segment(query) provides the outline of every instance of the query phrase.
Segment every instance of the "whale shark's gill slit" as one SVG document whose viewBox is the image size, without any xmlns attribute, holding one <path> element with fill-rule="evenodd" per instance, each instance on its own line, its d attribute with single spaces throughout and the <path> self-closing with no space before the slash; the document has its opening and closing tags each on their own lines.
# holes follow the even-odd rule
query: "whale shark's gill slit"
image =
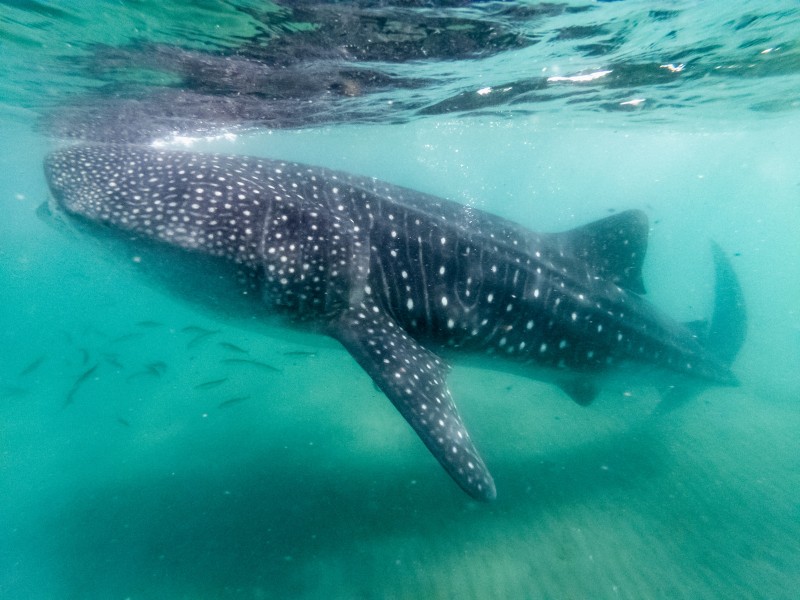
<svg viewBox="0 0 800 600">
<path fill-rule="evenodd" d="M 415 239 L 419 234 L 419 219 L 412 223 L 412 219 L 406 211 L 403 216 L 404 230 L 406 234 L 406 238 L 400 253 L 401 260 L 398 264 L 398 273 L 396 269 L 396 287 L 400 290 L 399 297 L 400 301 L 399 314 L 408 314 L 406 321 L 416 327 L 418 320 L 419 310 L 422 305 L 422 300 L 414 286 L 409 286 L 406 280 L 417 255 L 416 247 L 414 248 L 412 257 L 412 244 L 409 240 Z M 403 273 L 407 274 L 405 279 Z"/>
<path fill-rule="evenodd" d="M 418 344 L 381 309 L 375 304 L 362 304 L 347 311 L 332 328 L 331 335 L 339 340 L 385 394 L 415 431 L 430 451 L 461 488 L 473 497 L 480 500 L 492 500 L 497 496 L 493 479 L 473 444 L 458 413 L 446 383 L 447 367 L 438 357 Z"/>
<path fill-rule="evenodd" d="M 418 288 L 421 294 L 421 301 L 424 311 L 424 315 L 425 333 L 430 333 L 432 326 L 431 301 L 429 297 L 427 280 L 425 270 L 426 261 L 424 256 L 425 242 L 420 230 L 416 238 L 417 252 L 417 259 L 415 262 L 413 270 L 414 277 L 418 278 Z M 430 230 L 427 234 L 428 238 L 427 243 L 429 248 L 431 245 L 431 240 L 432 234 Z"/>
<path fill-rule="evenodd" d="M 404 263 L 402 257 L 404 244 L 390 236 L 386 236 L 380 244 L 384 251 L 377 261 L 383 277 L 385 294 L 384 299 L 388 312 L 395 318 L 403 312 L 404 299 L 408 297 L 408 279 L 402 277 L 402 273 L 408 273 L 408 265 Z"/>
<path fill-rule="evenodd" d="M 381 295 L 388 301 L 393 295 L 395 288 L 389 284 L 390 279 L 387 275 L 386 270 L 388 268 L 381 259 L 371 262 L 371 266 L 380 278 L 382 293 Z M 377 246 L 372 251 L 373 255 L 377 255 Z M 377 243 L 381 243 L 380 239 Z"/>
</svg>

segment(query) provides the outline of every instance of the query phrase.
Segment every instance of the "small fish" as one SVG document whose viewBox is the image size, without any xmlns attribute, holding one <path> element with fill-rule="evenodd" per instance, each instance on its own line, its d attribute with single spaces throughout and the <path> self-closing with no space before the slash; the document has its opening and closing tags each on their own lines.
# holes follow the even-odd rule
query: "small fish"
<svg viewBox="0 0 800 600">
<path fill-rule="evenodd" d="M 250 398 L 250 396 L 240 396 L 238 397 L 234 397 L 226 400 L 218 404 L 218 408 L 222 408 L 244 401 Z"/>
<path fill-rule="evenodd" d="M 81 374 L 68 392 L 63 406 L 65 407 L 73 403 L 76 394 L 85 382 L 91 378 L 99 367 L 99 363 L 98 363 L 88 369 Z"/>
<path fill-rule="evenodd" d="M 304 357 L 316 357 L 318 353 L 310 351 L 288 351 L 281 353 L 285 356 Z"/>
<path fill-rule="evenodd" d="M 119 417 L 118 416 L 117 421 L 118 423 L 126 427 L 130 427 L 130 423 L 126 419 Z"/>
<path fill-rule="evenodd" d="M 155 328 L 163 326 L 163 323 L 157 321 L 151 320 L 144 320 L 136 323 L 137 326 L 144 328 Z"/>
<path fill-rule="evenodd" d="M 238 353 L 249 354 L 249 351 L 234 344 L 228 342 L 219 342 L 219 345 L 224 349 Z"/>
<path fill-rule="evenodd" d="M 110 343 L 118 343 L 125 342 L 142 337 L 142 333 L 138 332 L 132 332 L 130 333 L 124 334 L 110 340 Z"/>
<path fill-rule="evenodd" d="M 209 334 L 215 331 L 198 326 L 187 326 L 180 329 L 181 333 L 196 334 Z"/>
<path fill-rule="evenodd" d="M 195 348 L 208 338 L 219 333 L 219 329 L 214 331 L 206 331 L 198 334 L 187 343 L 187 349 Z"/>
<path fill-rule="evenodd" d="M 167 365 L 162 361 L 155 361 L 145 365 L 147 372 L 155 376 L 160 376 L 164 374 L 167 369 Z"/>
<path fill-rule="evenodd" d="M 145 365 L 145 371 L 139 371 L 128 376 L 127 380 L 130 381 L 138 377 L 147 376 L 160 377 L 167 371 L 167 365 L 162 361 L 156 361 Z"/>
<path fill-rule="evenodd" d="M 16 386 L 0 386 L 0 397 L 7 398 L 11 398 L 21 396 L 27 394 L 28 390 L 24 388 Z"/>
<path fill-rule="evenodd" d="M 83 348 L 79 348 L 79 353 L 81 354 L 82 364 L 84 366 L 88 364 L 90 357 L 90 355 L 87 349 Z"/>
<path fill-rule="evenodd" d="M 273 366 L 263 362 L 255 360 L 249 359 L 245 359 L 229 358 L 227 359 L 223 359 L 221 362 L 225 364 L 238 365 L 249 365 L 257 367 L 274 372 L 281 372 L 281 370 Z"/>
<path fill-rule="evenodd" d="M 119 360 L 119 355 L 115 353 L 104 353 L 102 356 L 107 362 L 116 368 L 121 370 L 125 368 Z"/>
<path fill-rule="evenodd" d="M 25 376 L 30 374 L 37 370 L 43 363 L 47 357 L 44 354 L 30 363 L 20 372 L 20 376 Z"/>
<path fill-rule="evenodd" d="M 85 326 L 80 336 L 83 340 L 91 336 L 97 337 L 108 341 L 109 335 L 105 332 L 100 330 L 92 326 Z"/>
<path fill-rule="evenodd" d="M 195 389 L 201 390 L 205 390 L 214 388 L 219 386 L 226 382 L 230 378 L 226 377 L 220 379 L 212 380 L 201 383 L 195 386 Z"/>
</svg>

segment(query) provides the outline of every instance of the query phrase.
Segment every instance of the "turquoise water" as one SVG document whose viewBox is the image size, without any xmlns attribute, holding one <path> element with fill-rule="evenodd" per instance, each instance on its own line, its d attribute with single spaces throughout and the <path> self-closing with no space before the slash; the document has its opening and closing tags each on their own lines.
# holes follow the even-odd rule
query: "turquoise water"
<svg viewBox="0 0 800 600">
<path fill-rule="evenodd" d="M 80 8 L 31 1 L 0 3 L 0 203 L 0 494 L 0 598 L 793 598 L 800 583 L 800 372 L 800 258 L 796 233 L 800 227 L 800 54 L 796 40 L 800 13 L 793 2 L 669 3 L 465 4 L 433 8 L 298 4 L 283 9 L 260 2 L 82 3 Z M 734 367 L 742 386 L 707 389 L 676 411 L 657 415 L 657 389 L 606 390 L 589 408 L 578 407 L 554 386 L 473 365 L 455 364 L 449 380 L 455 399 L 498 484 L 497 502 L 476 504 L 453 485 L 388 402 L 344 350 L 332 341 L 279 328 L 252 329 L 164 294 L 106 257 L 98 244 L 39 220 L 35 209 L 49 197 L 40 162 L 48 150 L 68 139 L 165 135 L 164 145 L 293 159 L 374 176 L 500 214 L 539 231 L 565 230 L 628 207 L 646 210 L 653 226 L 644 277 L 651 301 L 681 322 L 709 316 L 713 293 L 710 239 L 731 253 L 749 307 L 748 337 Z M 248 71 L 252 63 L 282 66 L 280 74 Z M 241 355 L 273 367 L 224 363 Z"/>
</svg>

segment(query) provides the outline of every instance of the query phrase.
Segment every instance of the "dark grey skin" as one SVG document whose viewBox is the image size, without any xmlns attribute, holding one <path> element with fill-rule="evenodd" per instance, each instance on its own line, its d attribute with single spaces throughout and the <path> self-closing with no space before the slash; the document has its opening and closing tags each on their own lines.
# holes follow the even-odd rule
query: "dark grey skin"
<svg viewBox="0 0 800 600">
<path fill-rule="evenodd" d="M 594 399 L 601 376 L 624 364 L 654 365 L 693 379 L 727 385 L 737 384 L 729 366 L 744 339 L 744 310 L 738 283 L 724 255 L 716 250 L 718 293 L 716 317 L 707 343 L 701 343 L 696 330 L 669 319 L 642 298 L 641 268 L 646 250 L 648 227 L 644 213 L 631 210 L 562 234 L 540 234 L 481 211 L 381 181 L 317 167 L 260 158 L 162 151 L 144 147 L 117 145 L 81 145 L 53 152 L 44 163 L 57 210 L 74 218 L 95 235 L 123 239 L 127 245 L 167 258 L 156 269 L 186 261 L 188 271 L 208 273 L 205 287 L 189 292 L 225 310 L 233 306 L 256 317 L 278 312 L 291 323 L 338 339 L 385 393 L 454 480 L 472 497 L 489 501 L 497 496 L 493 479 L 467 433 L 446 385 L 448 367 L 436 353 L 494 355 L 538 375 L 545 371 L 574 399 L 584 405 Z"/>
</svg>

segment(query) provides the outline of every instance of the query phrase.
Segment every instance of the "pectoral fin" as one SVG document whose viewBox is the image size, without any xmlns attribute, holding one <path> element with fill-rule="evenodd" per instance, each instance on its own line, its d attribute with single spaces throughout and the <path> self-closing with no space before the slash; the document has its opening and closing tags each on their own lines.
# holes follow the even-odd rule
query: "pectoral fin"
<svg viewBox="0 0 800 600">
<path fill-rule="evenodd" d="M 431 452 L 460 487 L 474 498 L 487 501 L 496 498 L 496 490 L 492 477 L 474 446 L 458 413 L 446 383 L 447 366 L 435 355 L 417 343 L 381 308 L 373 304 L 362 304 L 347 311 L 334 323 L 330 334 L 338 339 L 393 403 Z"/>
</svg>

